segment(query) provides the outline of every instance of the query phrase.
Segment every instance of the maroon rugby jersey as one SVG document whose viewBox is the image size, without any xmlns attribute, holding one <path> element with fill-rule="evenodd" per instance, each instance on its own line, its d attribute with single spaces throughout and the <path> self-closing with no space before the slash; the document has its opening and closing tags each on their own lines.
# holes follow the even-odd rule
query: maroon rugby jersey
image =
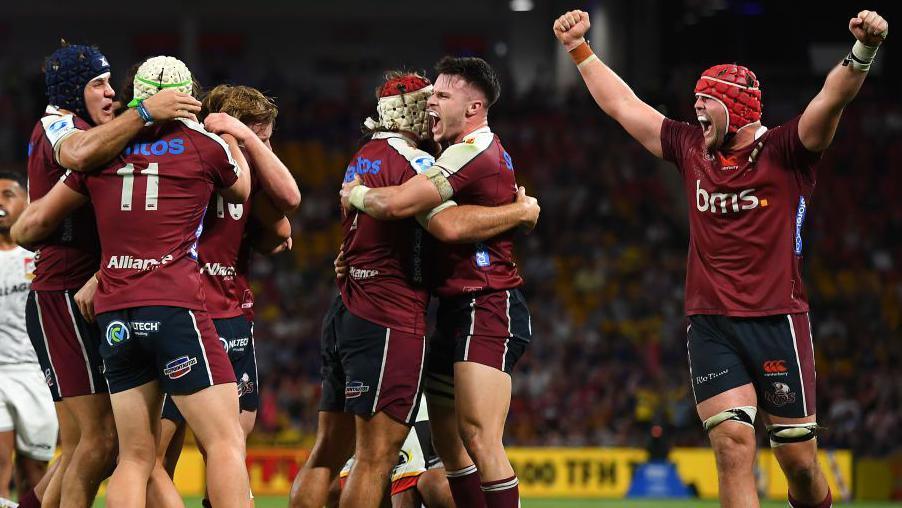
<svg viewBox="0 0 902 508">
<path fill-rule="evenodd" d="M 454 201 L 459 204 L 479 205 L 493 207 L 512 203 L 516 200 L 517 186 L 511 158 L 488 127 L 484 127 L 469 134 L 460 142 L 447 148 L 435 163 L 452 187 Z M 513 229 L 486 241 L 474 244 L 441 245 L 431 263 L 432 277 L 436 282 L 435 293 L 441 297 L 451 297 L 474 292 L 489 290 L 505 290 L 520 286 L 523 282 L 513 260 Z"/>
<path fill-rule="evenodd" d="M 343 246 L 349 274 L 338 281 L 343 301 L 350 312 L 356 316 L 389 328 L 417 335 L 425 335 L 425 313 L 428 302 L 428 292 L 422 282 L 422 254 L 424 232 L 413 218 L 399 221 L 382 221 L 374 219 L 361 212 L 354 211 L 343 219 L 344 238 Z M 345 175 L 345 181 L 352 181 L 356 175 L 360 176 L 364 185 L 371 187 L 383 187 L 400 185 L 418 173 L 430 167 L 434 160 L 432 156 L 411 146 L 400 134 L 379 132 L 352 157 Z"/>
<path fill-rule="evenodd" d="M 100 258 L 100 250 L 93 209 L 89 204 L 68 215 L 52 235 L 36 244 L 35 261 L 35 277 L 32 284 L 32 289 L 51 291 L 79 289 L 98 269 Z M 34 127 L 28 146 L 28 190 L 30 202 L 40 199 L 62 178 L 66 171 L 56 160 L 55 153 L 61 140 L 78 130 L 86 130 L 92 127 L 77 116 L 65 113 L 52 106 L 48 106 L 43 117 Z"/>
<path fill-rule="evenodd" d="M 253 296 L 247 281 L 247 275 L 250 249 L 245 232 L 251 210 L 251 206 L 257 186 L 252 170 L 252 187 L 251 196 L 242 204 L 229 204 L 217 191 L 212 194 L 203 222 L 203 232 L 198 243 L 198 256 L 206 301 L 206 308 L 212 318 L 217 319 L 234 317 L 244 314 L 252 319 Z"/>
<path fill-rule="evenodd" d="M 139 306 L 172 306 L 198 310 L 205 308 L 200 272 L 197 261 L 196 243 L 201 232 L 204 212 L 215 187 L 226 188 L 235 183 L 239 169 L 223 141 L 192 121 L 176 121 L 143 129 L 123 152 L 99 171 L 88 175 L 70 172 L 63 181 L 69 187 L 90 197 L 95 209 L 101 246 L 101 277 L 94 303 L 97 313 Z"/>
<path fill-rule="evenodd" d="M 705 147 L 701 126 L 664 119 L 661 137 L 664 158 L 675 163 L 680 171 L 688 203 L 690 233 L 685 300 L 685 314 L 713 314 L 743 317 L 806 312 L 809 307 L 801 276 L 800 263 L 803 250 L 802 226 L 815 184 L 816 174 L 814 164 L 821 156 L 807 150 L 798 138 L 798 117 L 771 130 L 760 129 L 756 140 L 751 146 L 733 153 L 709 155 Z"/>
</svg>

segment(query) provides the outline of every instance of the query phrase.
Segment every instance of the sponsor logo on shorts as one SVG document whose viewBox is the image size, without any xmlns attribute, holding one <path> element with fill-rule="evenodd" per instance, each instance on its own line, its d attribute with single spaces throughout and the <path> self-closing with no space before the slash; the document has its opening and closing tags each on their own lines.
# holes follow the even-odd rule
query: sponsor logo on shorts
<svg viewBox="0 0 902 508">
<path fill-rule="evenodd" d="M 223 346 L 226 352 L 244 352 L 250 341 L 250 337 L 244 337 L 228 340 L 222 337 L 218 337 Z"/>
<path fill-rule="evenodd" d="M 786 376 L 788 370 L 785 364 L 785 360 L 768 360 L 763 363 L 763 369 L 765 373 L 764 375 L 768 377 L 779 376 Z"/>
<path fill-rule="evenodd" d="M 108 343 L 111 346 L 127 341 L 130 337 L 129 329 L 126 323 L 118 320 L 114 320 L 106 327 L 105 336 Z"/>
<path fill-rule="evenodd" d="M 777 407 L 781 407 L 796 402 L 796 394 L 790 390 L 790 386 L 784 383 L 772 382 L 773 392 L 764 392 L 765 399 Z"/>
<path fill-rule="evenodd" d="M 255 388 L 255 383 L 250 380 L 249 374 L 245 372 L 241 377 L 239 382 L 237 385 L 238 398 L 246 394 L 250 394 L 254 392 Z"/>
<path fill-rule="evenodd" d="M 381 273 L 377 270 L 365 269 L 358 268 L 350 265 L 349 270 L 350 277 L 356 280 L 362 280 L 367 279 L 378 276 Z"/>
<path fill-rule="evenodd" d="M 707 382 L 722 376 L 728 373 L 730 369 L 725 369 L 719 372 L 714 372 L 708 373 L 704 375 L 695 377 L 696 385 L 699 385 Z"/>
<path fill-rule="evenodd" d="M 171 379 L 177 379 L 189 373 L 194 365 L 198 363 L 196 357 L 189 357 L 185 355 L 170 361 L 166 364 L 163 373 Z"/>
<path fill-rule="evenodd" d="M 132 330 L 136 336 L 149 336 L 150 333 L 155 333 L 159 332 L 160 328 L 160 321 L 133 321 L 129 323 Z"/>
<path fill-rule="evenodd" d="M 362 381 L 353 381 L 346 383 L 345 394 L 345 398 L 347 399 L 360 397 L 363 394 L 369 391 L 370 387 L 368 385 L 364 385 Z"/>
<path fill-rule="evenodd" d="M 53 387 L 54 385 L 53 377 L 51 371 L 51 369 L 47 368 L 49 369 L 45 369 L 44 374 L 45 383 L 46 383 L 48 387 Z"/>
<path fill-rule="evenodd" d="M 128 255 L 112 255 L 105 267 L 109 269 L 129 269 L 143 271 L 155 270 L 158 266 L 167 264 L 173 260 L 173 255 L 164 255 L 161 259 L 143 258 L 138 258 Z"/>
</svg>

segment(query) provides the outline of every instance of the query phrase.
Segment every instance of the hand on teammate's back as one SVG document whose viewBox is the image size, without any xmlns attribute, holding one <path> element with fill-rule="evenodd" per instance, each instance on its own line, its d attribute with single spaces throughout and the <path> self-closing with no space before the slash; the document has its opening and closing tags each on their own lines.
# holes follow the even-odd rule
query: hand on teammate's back
<svg viewBox="0 0 902 508">
<path fill-rule="evenodd" d="M 204 127 L 209 131 L 219 135 L 229 134 L 235 137 L 240 143 L 244 144 L 245 140 L 250 139 L 249 136 L 256 136 L 250 128 L 236 118 L 226 113 L 210 113 L 204 120 Z"/>
<path fill-rule="evenodd" d="M 887 36 L 888 28 L 888 22 L 875 11 L 864 10 L 858 13 L 857 17 L 851 19 L 849 23 L 849 29 L 855 37 L 858 40 L 863 44 L 873 47 L 879 46 Z"/>
<path fill-rule="evenodd" d="M 343 216 L 353 210 L 353 206 L 350 201 L 351 190 L 361 184 L 360 176 L 355 176 L 354 180 L 343 183 L 342 187 L 340 191 L 340 196 Z"/>
<path fill-rule="evenodd" d="M 517 193 L 516 202 L 522 204 L 524 208 L 523 217 L 520 222 L 520 228 L 525 232 L 530 232 L 535 226 L 538 220 L 540 212 L 540 207 L 536 198 L 526 195 L 525 187 L 520 186 Z"/>
<path fill-rule="evenodd" d="M 197 121 L 196 114 L 201 111 L 201 103 L 189 94 L 172 90 L 164 90 L 144 100 L 143 103 L 144 106 L 156 122 L 165 121 L 181 118 L 189 119 Z"/>
<path fill-rule="evenodd" d="M 98 280 L 96 275 L 89 278 L 87 282 L 78 291 L 74 296 L 74 299 L 81 313 L 87 322 L 91 323 L 95 321 L 94 302 L 94 298 L 98 285 Z"/>
<path fill-rule="evenodd" d="M 346 277 L 348 269 L 344 254 L 343 248 L 341 248 L 337 256 L 334 261 L 334 266 L 336 278 L 340 279 Z"/>
<path fill-rule="evenodd" d="M 555 20 L 553 26 L 553 30 L 556 37 L 568 51 L 576 47 L 584 41 L 584 37 L 590 27 L 590 19 L 587 12 L 580 10 L 574 10 L 567 12 Z"/>
</svg>

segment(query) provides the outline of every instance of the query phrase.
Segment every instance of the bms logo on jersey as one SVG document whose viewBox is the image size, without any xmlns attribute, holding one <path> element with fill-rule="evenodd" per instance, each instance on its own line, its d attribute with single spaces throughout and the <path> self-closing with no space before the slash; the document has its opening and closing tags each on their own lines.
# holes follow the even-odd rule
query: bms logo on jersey
<svg viewBox="0 0 902 508">
<path fill-rule="evenodd" d="M 768 203 L 767 199 L 760 199 L 754 193 L 755 189 L 753 188 L 742 190 L 738 193 L 708 191 L 701 187 L 700 180 L 696 180 L 696 208 L 701 212 L 722 213 L 720 214 L 733 213 L 737 213 L 743 210 L 749 210 L 759 207 L 767 207 Z"/>
</svg>

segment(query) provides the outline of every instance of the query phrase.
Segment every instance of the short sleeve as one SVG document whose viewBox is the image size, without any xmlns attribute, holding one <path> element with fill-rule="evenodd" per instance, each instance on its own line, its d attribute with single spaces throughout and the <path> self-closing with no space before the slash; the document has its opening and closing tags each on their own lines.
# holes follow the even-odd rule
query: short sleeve
<svg viewBox="0 0 902 508">
<path fill-rule="evenodd" d="M 446 179 L 455 194 L 483 178 L 497 174 L 498 168 L 484 163 L 479 158 L 491 145 L 494 139 L 492 134 L 471 138 L 466 141 L 452 145 L 444 151 L 432 167 L 431 171 L 439 170 L 442 176 Z"/>
<path fill-rule="evenodd" d="M 47 115 L 41 119 L 44 131 L 53 149 L 54 157 L 55 162 L 59 162 L 59 151 L 62 140 L 80 130 L 75 124 L 75 117 L 71 114 L 66 115 Z"/>
<path fill-rule="evenodd" d="M 661 140 L 663 159 L 675 163 L 681 171 L 682 161 L 699 134 L 699 129 L 685 122 L 678 122 L 665 117 L 662 125 L 661 132 Z"/>
<path fill-rule="evenodd" d="M 208 133 L 209 141 L 203 143 L 201 153 L 201 158 L 206 166 L 205 169 L 212 179 L 215 186 L 220 189 L 231 187 L 237 180 L 241 170 L 231 153 L 227 144 L 218 136 Z"/>
<path fill-rule="evenodd" d="M 777 146 L 788 167 L 796 171 L 800 171 L 807 172 L 814 164 L 820 160 L 823 152 L 813 152 L 807 149 L 802 142 L 799 136 L 799 123 L 801 114 L 780 126 L 774 129 L 770 136 L 773 141 Z"/>
<path fill-rule="evenodd" d="M 86 183 L 87 175 L 83 173 L 67 170 L 61 179 L 64 184 L 71 189 L 85 196 L 89 196 L 89 194 Z"/>
</svg>

